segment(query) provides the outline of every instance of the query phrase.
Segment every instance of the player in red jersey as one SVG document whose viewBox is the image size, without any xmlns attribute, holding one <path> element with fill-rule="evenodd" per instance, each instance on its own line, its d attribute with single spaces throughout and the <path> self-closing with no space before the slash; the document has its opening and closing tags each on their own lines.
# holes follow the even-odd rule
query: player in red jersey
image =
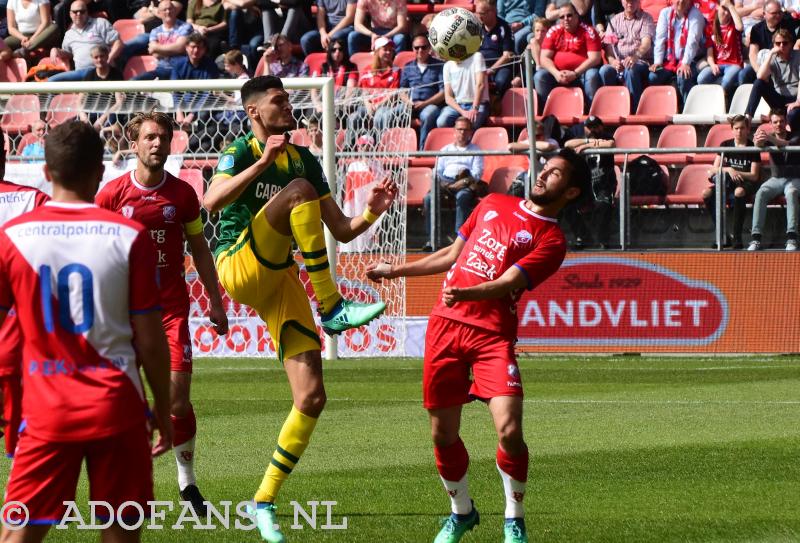
<svg viewBox="0 0 800 543">
<path fill-rule="evenodd" d="M 145 224 L 157 249 L 163 324 L 169 341 L 171 360 L 171 411 L 175 437 L 173 444 L 178 470 L 178 482 L 181 498 L 191 502 L 195 510 L 205 515 L 204 499 L 197 487 L 194 465 L 196 421 L 190 398 L 192 363 L 192 350 L 189 332 L 189 312 L 190 302 L 184 277 L 184 237 L 188 243 L 198 274 L 209 296 L 209 316 L 218 334 L 227 334 L 228 324 L 220 293 L 214 262 L 203 233 L 198 197 L 192 187 L 164 170 L 173 134 L 173 121 L 168 115 L 158 112 L 137 114 L 126 126 L 127 136 L 137 157 L 136 169 L 108 183 L 97 195 L 96 204 Z"/>
<path fill-rule="evenodd" d="M 434 543 L 455 543 L 479 522 L 479 516 L 468 493 L 467 480 L 468 453 L 459 436 L 462 405 L 476 398 L 487 402 L 499 439 L 496 461 L 504 486 L 506 501 L 504 533 L 506 543 L 527 543 L 523 504 L 528 466 L 528 451 L 522 435 L 523 389 L 514 350 L 517 333 L 516 305 L 523 289 L 533 289 L 558 270 L 566 254 L 566 242 L 555 218 L 561 209 L 591 196 L 590 175 L 586 161 L 570 149 L 563 149 L 549 160 L 538 177 L 527 200 L 499 194 L 490 194 L 475 208 L 453 244 L 419 261 L 393 267 L 387 264 L 372 265 L 366 275 L 374 281 L 447 272 L 440 299 L 432 311 L 427 330 L 423 377 L 424 405 L 429 412 L 437 467 L 452 503 L 452 511 Z"/>
<path fill-rule="evenodd" d="M 21 422 L 22 380 L 21 370 L 23 338 L 16 317 L 16 313 L 13 308 L 9 311 L 5 322 L 0 328 L 0 383 L 0 403 L 3 407 L 0 416 L 4 421 L 2 429 L 5 435 L 5 451 L 7 457 L 12 458 L 17 443 L 19 426 Z M 50 197 L 35 188 L 22 186 L 2 180 L 5 174 L 5 153 L 0 150 L 0 226 L 6 222 L 45 203 Z M 4 137 L 0 128 L 0 141 Z"/>
<path fill-rule="evenodd" d="M 82 464 L 86 459 L 91 499 L 107 502 L 129 527 L 142 519 L 135 507 L 119 508 L 125 502 L 134 502 L 147 511 L 153 497 L 152 456 L 169 450 L 172 438 L 169 403 L 168 347 L 162 327 L 156 276 L 156 255 L 147 230 L 140 224 L 100 208 L 92 203 L 102 176 L 103 143 L 90 124 L 75 122 L 61 124 L 48 133 L 45 145 L 45 175 L 53 184 L 53 201 L 6 223 L 0 231 L 0 321 L 15 301 L 24 338 L 23 415 L 27 424 L 20 437 L 6 490 L 2 542 L 41 542 L 51 525 L 60 522 L 67 508 L 63 502 L 74 500 Z M 153 395 L 155 423 L 161 435 L 151 450 L 147 427 L 147 406 L 137 361 L 137 353 Z M 102 542 L 139 542 L 139 530 L 127 531 L 117 521 L 101 533 Z M 26 505 L 29 523 L 17 531 L 7 525 L 20 522 L 19 510 L 12 501 Z"/>
</svg>

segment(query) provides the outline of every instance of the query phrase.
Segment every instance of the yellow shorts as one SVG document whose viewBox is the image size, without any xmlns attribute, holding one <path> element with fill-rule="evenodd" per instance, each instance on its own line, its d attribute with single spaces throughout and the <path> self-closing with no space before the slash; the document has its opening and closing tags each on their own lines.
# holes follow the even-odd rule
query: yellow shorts
<svg viewBox="0 0 800 543">
<path fill-rule="evenodd" d="M 216 262 L 220 282 L 232 299 L 253 308 L 267 325 L 281 360 L 312 350 L 320 350 L 321 344 L 306 291 L 298 276 L 299 271 L 291 253 L 291 237 L 279 233 L 270 225 L 262 208 L 232 246 L 220 254 Z"/>
</svg>

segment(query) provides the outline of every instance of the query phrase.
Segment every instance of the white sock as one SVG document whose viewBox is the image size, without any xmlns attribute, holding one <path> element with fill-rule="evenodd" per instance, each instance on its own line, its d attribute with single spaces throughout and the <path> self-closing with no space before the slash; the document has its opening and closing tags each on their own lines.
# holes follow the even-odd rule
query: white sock
<svg viewBox="0 0 800 543">
<path fill-rule="evenodd" d="M 195 438 L 193 437 L 184 443 L 173 448 L 177 464 L 178 478 L 178 484 L 181 491 L 185 489 L 188 485 L 196 484 L 196 477 L 194 471 L 194 460 Z"/>
<path fill-rule="evenodd" d="M 505 518 L 524 518 L 524 508 L 523 503 L 526 487 L 526 483 L 515 480 L 508 474 L 503 471 L 498 464 L 497 468 L 503 481 L 504 491 L 506 499 Z"/>
<path fill-rule="evenodd" d="M 465 474 L 460 481 L 455 482 L 441 478 L 445 488 L 451 500 L 451 509 L 453 513 L 463 515 L 469 514 L 473 510 L 472 501 L 468 489 L 467 477 Z"/>
</svg>

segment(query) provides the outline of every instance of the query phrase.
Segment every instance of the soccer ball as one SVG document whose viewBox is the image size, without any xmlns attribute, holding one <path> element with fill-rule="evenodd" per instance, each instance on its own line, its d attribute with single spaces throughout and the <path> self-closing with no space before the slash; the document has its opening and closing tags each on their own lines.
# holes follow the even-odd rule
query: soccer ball
<svg viewBox="0 0 800 543">
<path fill-rule="evenodd" d="M 443 10 L 433 18 L 429 28 L 429 40 L 433 50 L 437 56 L 445 60 L 461 61 L 472 55 L 480 48 L 483 37 L 482 25 L 475 15 L 467 9 L 456 7 Z"/>
</svg>

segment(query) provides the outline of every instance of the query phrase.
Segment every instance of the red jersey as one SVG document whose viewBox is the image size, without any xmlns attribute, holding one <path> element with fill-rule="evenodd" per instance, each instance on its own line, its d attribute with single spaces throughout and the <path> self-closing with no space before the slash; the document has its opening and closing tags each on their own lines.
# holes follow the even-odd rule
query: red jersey
<svg viewBox="0 0 800 543">
<path fill-rule="evenodd" d="M 196 193 L 192 187 L 180 179 L 165 171 L 163 180 L 157 185 L 150 187 L 143 186 L 135 180 L 135 170 L 110 181 L 97 195 L 95 201 L 101 207 L 120 213 L 126 217 L 140 222 L 149 230 L 150 236 L 157 249 L 157 256 L 161 302 L 165 309 L 188 307 L 189 299 L 184 276 L 185 272 L 184 259 L 184 229 L 190 234 L 202 232 L 199 203 Z"/>
<path fill-rule="evenodd" d="M 34 209 L 49 200 L 48 196 L 39 190 L 9 182 L 0 179 L 0 226 L 9 220 Z M 0 357 L 0 376 L 8 374 L 19 374 L 19 369 L 22 341 L 21 333 L 16 318 L 15 311 L 12 309 L 7 316 L 6 320 L 0 327 L 0 343 L 3 347 Z"/>
<path fill-rule="evenodd" d="M 558 270 L 566 254 L 566 241 L 555 219 L 541 216 L 528 209 L 523 199 L 499 194 L 490 194 L 481 201 L 464 224 L 458 234 L 466 243 L 456 262 L 448 272 L 443 287 L 469 287 L 497 279 L 512 266 L 518 267 L 528 278 L 528 291 L 537 286 Z M 502 298 L 477 301 L 462 301 L 448 307 L 439 299 L 431 314 L 447 318 L 516 338 L 518 321 L 515 307 L 522 292 L 516 291 Z"/>
<path fill-rule="evenodd" d="M 147 231 L 139 224 L 91 204 L 48 203 L 9 222 L 0 230 L 0 307 L 7 310 L 17 300 L 17 314 L 25 338 L 23 376 L 23 415 L 31 436 L 48 441 L 75 441 L 101 439 L 145 424 L 146 405 L 132 341 L 131 314 L 158 309 L 159 301 L 155 273 L 155 253 Z"/>
<path fill-rule="evenodd" d="M 741 33 L 735 27 L 732 22 L 727 25 L 721 26 L 720 31 L 722 43 L 718 44 L 711 39 L 709 43 L 714 50 L 715 60 L 717 64 L 725 64 L 741 66 L 743 65 Z"/>
<path fill-rule="evenodd" d="M 376 71 L 371 69 L 367 69 L 360 73 L 358 84 L 359 87 L 369 89 L 380 89 L 399 88 L 401 77 L 401 70 L 393 65 L 390 70 Z M 376 96 L 371 100 L 373 104 L 378 104 L 386 100 L 389 96 Z"/>
<path fill-rule="evenodd" d="M 558 70 L 573 70 L 588 59 L 588 52 L 601 52 L 601 42 L 595 30 L 591 26 L 581 23 L 574 34 L 569 33 L 560 23 L 549 29 L 543 41 L 541 49 L 555 51 L 553 62 Z"/>
</svg>

